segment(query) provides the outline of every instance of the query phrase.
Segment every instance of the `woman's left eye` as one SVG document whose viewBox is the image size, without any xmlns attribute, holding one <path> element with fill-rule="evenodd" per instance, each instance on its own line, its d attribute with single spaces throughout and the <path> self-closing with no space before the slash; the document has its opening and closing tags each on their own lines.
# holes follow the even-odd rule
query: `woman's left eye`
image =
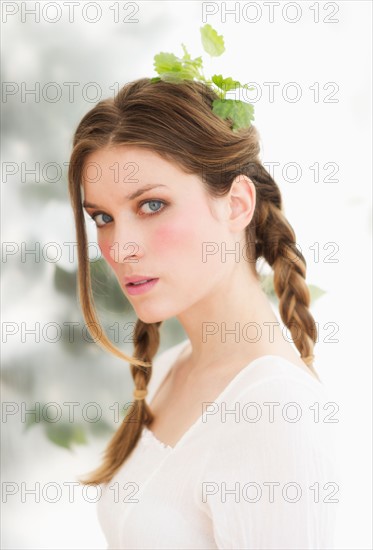
<svg viewBox="0 0 373 550">
<path fill-rule="evenodd" d="M 165 208 L 163 207 L 167 204 L 163 201 L 157 200 L 149 200 L 142 203 L 141 208 L 146 205 L 148 205 L 150 210 L 150 211 L 144 213 L 146 214 L 153 215 L 159 212 Z M 158 205 L 163 205 L 160 209 Z"/>
</svg>

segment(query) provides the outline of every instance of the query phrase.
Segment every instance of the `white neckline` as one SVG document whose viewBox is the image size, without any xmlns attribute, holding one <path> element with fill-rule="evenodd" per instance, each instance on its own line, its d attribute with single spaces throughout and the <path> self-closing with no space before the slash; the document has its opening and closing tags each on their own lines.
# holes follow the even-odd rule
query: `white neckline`
<svg viewBox="0 0 373 550">
<path fill-rule="evenodd" d="M 246 373 L 251 370 L 262 361 L 269 358 L 280 359 L 298 368 L 299 372 L 303 372 L 304 375 L 309 377 L 322 388 L 322 384 L 303 371 L 293 363 L 281 356 L 272 354 L 267 354 L 256 358 L 250 362 L 236 374 L 222 391 L 213 401 L 214 403 L 219 404 L 226 394 L 236 382 L 240 380 L 244 373 Z M 160 447 L 169 452 L 173 452 L 177 450 L 188 437 L 192 431 L 200 425 L 208 411 L 205 411 L 183 434 L 173 447 L 159 440 L 149 428 L 145 424 L 143 427 L 142 435 L 148 433 L 148 437 L 154 440 Z M 175 361 L 175 359 L 172 359 L 169 365 L 151 396 L 152 401 L 156 393 L 165 379 Z M 184 344 L 176 358 L 177 359 L 184 351 L 190 342 L 189 338 L 175 345 L 180 347 Z"/>
</svg>

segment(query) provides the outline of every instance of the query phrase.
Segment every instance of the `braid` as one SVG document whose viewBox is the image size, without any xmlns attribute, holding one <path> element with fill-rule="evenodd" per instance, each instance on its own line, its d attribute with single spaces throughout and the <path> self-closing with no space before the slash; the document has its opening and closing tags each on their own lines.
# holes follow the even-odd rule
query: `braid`
<svg viewBox="0 0 373 550">
<path fill-rule="evenodd" d="M 130 455 L 141 435 L 143 425 L 149 425 L 153 419 L 153 415 L 145 399 L 138 400 L 134 399 L 133 407 L 128 411 L 120 426 L 114 434 L 106 447 L 102 463 L 99 468 L 89 474 L 89 483 L 92 484 L 97 484 L 110 481 L 115 473 L 123 463 L 126 458 Z M 160 322 L 148 324 L 138 319 L 134 331 L 134 346 L 135 348 L 134 357 L 150 363 L 158 349 L 160 340 L 159 331 Z M 151 377 L 152 371 L 152 367 L 143 367 L 130 364 L 131 371 L 135 384 L 137 390 L 145 390 Z M 86 480 L 78 480 L 83 483 L 88 483 Z"/>
<path fill-rule="evenodd" d="M 256 259 L 262 256 L 273 269 L 274 273 L 273 277 L 274 289 L 279 299 L 279 311 L 282 320 L 289 329 L 294 343 L 299 351 L 303 360 L 318 380 L 320 380 L 313 366 L 314 357 L 313 352 L 314 344 L 317 339 L 317 329 L 314 319 L 309 310 L 310 300 L 310 292 L 305 280 L 306 276 L 306 260 L 296 245 L 296 237 L 293 229 L 283 213 L 281 194 L 277 184 L 261 164 L 256 162 L 251 171 L 252 180 L 259 184 L 256 188 L 258 198 L 257 210 L 254 217 L 253 226 L 255 233 L 255 255 Z"/>
<path fill-rule="evenodd" d="M 146 362 L 150 362 L 157 352 L 160 341 L 159 330 L 160 322 L 148 324 L 138 319 L 136 323 L 134 334 L 134 341 L 135 347 L 134 352 L 134 356 Z M 146 390 L 152 374 L 152 367 L 137 366 L 131 363 L 130 367 L 136 390 Z M 140 425 L 144 424 L 149 425 L 153 419 L 153 414 L 144 399 L 136 400 L 138 410 L 140 414 Z"/>
</svg>

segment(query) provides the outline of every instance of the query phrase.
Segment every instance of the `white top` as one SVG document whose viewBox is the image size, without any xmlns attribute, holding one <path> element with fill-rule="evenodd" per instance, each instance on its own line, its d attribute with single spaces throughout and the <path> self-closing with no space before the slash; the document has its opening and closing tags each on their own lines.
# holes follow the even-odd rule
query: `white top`
<svg viewBox="0 0 373 550">
<path fill-rule="evenodd" d="M 102 494 L 97 505 L 98 518 L 108 542 L 108 549 L 266 549 L 313 549 L 333 549 L 333 538 L 339 492 L 339 479 L 335 457 L 334 423 L 330 423 L 335 412 L 333 405 L 325 406 L 330 400 L 323 385 L 296 365 L 277 355 L 267 355 L 256 359 L 240 371 L 211 405 L 206 404 L 203 414 L 187 431 L 173 448 L 159 441 L 148 428 L 144 427 L 138 444 L 109 484 L 101 484 Z M 179 355 L 189 343 L 187 339 L 157 355 L 153 362 L 153 372 L 148 387 L 148 404 Z"/>
</svg>

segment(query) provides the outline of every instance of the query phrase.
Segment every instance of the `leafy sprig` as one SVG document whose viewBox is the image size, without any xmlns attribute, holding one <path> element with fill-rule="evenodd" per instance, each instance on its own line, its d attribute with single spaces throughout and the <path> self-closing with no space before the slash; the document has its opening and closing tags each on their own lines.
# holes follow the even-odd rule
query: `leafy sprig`
<svg viewBox="0 0 373 550">
<path fill-rule="evenodd" d="M 220 74 L 218 75 L 214 74 L 210 79 L 206 79 L 203 73 L 203 64 L 201 55 L 193 59 L 182 42 L 182 47 L 184 53 L 183 57 L 178 57 L 172 53 L 160 52 L 154 56 L 154 67 L 159 76 L 151 79 L 152 83 L 161 80 L 177 83 L 183 80 L 191 80 L 203 82 L 211 87 L 217 94 L 220 97 L 212 102 L 212 111 L 222 119 L 231 121 L 233 132 L 249 126 L 254 119 L 254 106 L 250 103 L 239 100 L 225 98 L 228 91 L 243 88 L 249 90 L 255 89 L 230 77 L 225 78 Z M 211 56 L 220 56 L 225 50 L 225 46 L 223 36 L 218 34 L 216 30 L 209 24 L 205 24 L 200 30 L 202 45 L 205 51 Z"/>
</svg>

